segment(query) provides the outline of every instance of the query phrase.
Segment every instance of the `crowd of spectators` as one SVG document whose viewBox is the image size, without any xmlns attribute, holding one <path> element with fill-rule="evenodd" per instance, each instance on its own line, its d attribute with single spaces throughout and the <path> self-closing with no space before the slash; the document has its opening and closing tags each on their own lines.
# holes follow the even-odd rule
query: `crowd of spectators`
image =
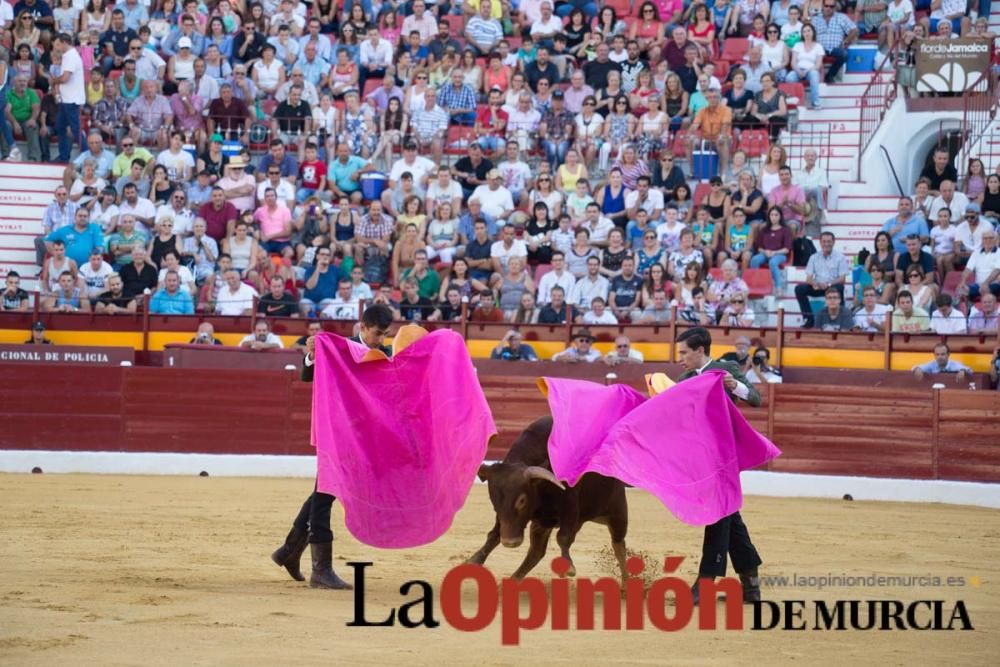
<svg viewBox="0 0 1000 667">
<path fill-rule="evenodd" d="M 741 271 L 768 268 L 776 294 L 782 292 L 794 242 L 819 228 L 829 183 L 812 149 L 794 171 L 781 141 L 790 110 L 782 82 L 806 84 L 809 106 L 819 107 L 819 81 L 837 79 L 850 45 L 865 34 L 889 43 L 918 19 L 909 2 L 867 3 L 761 1 L 555 2 L 549 0 L 375 3 L 278 2 L 139 0 L 122 3 L 22 0 L 0 17 L 8 31 L 0 135 L 7 158 L 68 162 L 64 181 L 46 210 L 37 249 L 45 311 L 134 312 L 147 304 L 151 312 L 357 319 L 362 302 L 387 303 L 400 320 L 599 324 L 667 322 L 675 305 L 682 321 L 748 327 L 757 321 Z M 934 286 L 934 274 L 964 266 L 977 278 L 962 297 L 978 298 L 985 327 L 996 326 L 995 301 L 989 311 L 988 233 L 973 231 L 978 244 L 924 257 L 903 252 L 913 223 L 899 223 L 871 274 L 877 302 L 855 329 L 879 329 L 878 306 L 897 301 L 892 323 L 908 331 L 932 309 L 945 324 L 954 320 Z M 806 268 L 809 282 L 795 288 L 806 326 L 845 327 L 852 313 L 843 305 L 848 263 L 825 234 Z M 944 201 L 932 215 L 962 209 L 960 194 L 931 178 L 929 194 Z M 986 208 L 1000 192 L 991 175 L 971 205 Z M 765 137 L 758 167 L 743 145 L 750 135 Z M 930 12 L 930 30 L 952 18 L 948 2 Z M 813 315 L 809 298 L 823 295 L 828 307 Z M 27 143 L 26 157 L 15 152 L 14 132 Z M 362 185 L 383 182 L 381 194 Z"/>
</svg>

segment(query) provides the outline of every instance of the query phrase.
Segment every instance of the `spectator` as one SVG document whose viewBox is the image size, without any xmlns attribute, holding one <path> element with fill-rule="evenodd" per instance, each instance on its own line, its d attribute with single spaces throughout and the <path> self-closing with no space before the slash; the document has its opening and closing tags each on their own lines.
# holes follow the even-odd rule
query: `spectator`
<svg viewBox="0 0 1000 667">
<path fill-rule="evenodd" d="M 459 322 L 463 320 L 463 298 L 459 286 L 450 286 L 445 291 L 445 297 L 442 302 L 427 319 L 430 321 Z"/>
<path fill-rule="evenodd" d="M 327 247 L 321 247 L 316 250 L 315 265 L 306 269 L 303 296 L 299 303 L 300 314 L 304 317 L 310 316 L 310 311 L 320 312 L 324 309 L 333 301 L 341 276 L 339 269 L 332 264 L 332 250 Z"/>
<path fill-rule="evenodd" d="M 665 291 L 661 289 L 653 291 L 651 303 L 642 310 L 641 314 L 637 317 L 635 313 L 632 316 L 632 321 L 637 323 L 646 324 L 657 324 L 668 323 L 672 318 L 672 309 L 669 303 L 669 299 Z"/>
<path fill-rule="evenodd" d="M 254 202 L 256 183 L 254 176 L 246 173 L 247 161 L 241 154 L 231 158 L 224 169 L 226 175 L 217 182 L 217 187 L 221 189 L 225 197 L 239 212 L 250 211 L 254 209 Z"/>
<path fill-rule="evenodd" d="M 955 243 L 956 227 L 951 224 L 951 213 L 949 209 L 943 208 L 938 211 L 936 219 L 937 224 L 930 230 L 930 234 L 934 260 L 939 275 L 943 277 L 949 272 L 954 270 L 955 256 Z"/>
<path fill-rule="evenodd" d="M 438 104 L 447 111 L 453 123 L 470 126 L 474 125 L 476 113 L 476 92 L 464 82 L 464 76 L 460 68 L 456 68 L 450 75 L 450 85 L 443 86 L 438 92 Z"/>
<path fill-rule="evenodd" d="M 14 132 L 23 135 L 27 146 L 27 159 L 31 162 L 41 161 L 41 150 L 39 137 L 41 100 L 33 89 L 28 87 L 27 77 L 23 75 L 17 75 L 14 79 L 14 86 L 6 92 L 6 102 L 9 108 L 10 123 Z M 16 156 L 15 152 L 16 146 L 9 149 Z M 115 90 L 114 86 L 108 86 L 107 90 Z"/>
<path fill-rule="evenodd" d="M 69 200 L 69 191 L 67 187 L 59 186 L 54 192 L 54 200 L 48 204 L 42 220 L 43 234 L 35 239 L 36 259 L 36 264 L 42 266 L 47 250 L 45 240 L 47 236 L 63 227 L 73 225 L 76 218 L 76 212 L 79 207 L 76 203 Z"/>
<path fill-rule="evenodd" d="M 378 201 L 372 201 L 369 205 L 368 213 L 362 217 L 361 221 L 357 227 L 354 241 L 355 257 L 355 262 L 359 264 L 371 263 L 388 265 L 388 261 L 391 237 L 395 227 L 393 219 L 383 213 L 382 204 Z M 381 280 L 369 280 L 369 282 L 382 282 L 385 277 L 379 276 Z"/>
<path fill-rule="evenodd" d="M 620 322 L 627 321 L 633 312 L 638 312 L 642 286 L 642 277 L 635 272 L 635 258 L 627 254 L 621 261 L 621 273 L 610 280 L 608 302 L 616 319 Z"/>
<path fill-rule="evenodd" d="M 215 314 L 223 316 L 249 316 L 252 312 L 254 300 L 258 295 L 254 289 L 241 281 L 239 270 L 231 269 L 224 274 L 225 287 L 220 289 L 215 301 Z"/>
<path fill-rule="evenodd" d="M 970 203 L 965 212 L 963 221 L 955 227 L 955 264 L 959 266 L 968 261 L 974 252 L 982 248 L 982 236 L 993 227 L 987 218 L 985 224 L 980 214 L 980 208 L 978 204 Z"/>
<path fill-rule="evenodd" d="M 209 322 L 203 322 L 197 327 L 196 335 L 189 340 L 189 344 L 211 345 L 215 345 L 219 346 L 224 345 L 222 341 L 215 337 L 214 326 Z"/>
<path fill-rule="evenodd" d="M 718 90 L 709 90 L 706 95 L 708 105 L 697 113 L 689 129 L 689 140 L 685 145 L 688 160 L 690 165 L 693 151 L 697 147 L 703 151 L 706 143 L 712 146 L 718 154 L 720 172 L 725 172 L 727 168 L 730 148 L 730 136 L 732 125 L 732 111 L 726 106 L 721 104 L 721 96 Z"/>
<path fill-rule="evenodd" d="M 417 154 L 418 147 L 416 143 L 409 141 L 404 143 L 402 157 L 395 161 L 389 174 L 387 194 L 389 189 L 395 188 L 401 179 L 403 174 L 407 172 L 411 174 L 416 185 L 422 190 L 426 189 L 430 175 L 437 167 L 436 162 Z M 388 200 L 383 195 L 383 203 L 388 205 Z"/>
<path fill-rule="evenodd" d="M 703 287 L 698 286 L 691 289 L 691 303 L 684 305 L 683 309 L 679 311 L 679 316 L 682 321 L 703 326 L 711 326 L 715 324 L 715 316 L 711 305 L 707 302 Z"/>
<path fill-rule="evenodd" d="M 85 208 L 78 208 L 74 214 L 74 224 L 61 227 L 48 234 L 45 239 L 48 244 L 59 241 L 64 244 L 66 256 L 73 260 L 78 267 L 88 262 L 92 249 L 104 249 L 104 240 L 100 225 L 90 222 L 90 211 Z"/>
<path fill-rule="evenodd" d="M 809 212 L 806 217 L 806 222 L 820 222 L 826 207 L 827 196 L 830 186 L 827 173 L 817 165 L 818 154 L 815 148 L 807 148 L 804 152 L 804 167 L 794 174 L 794 182 L 802 189 L 805 194 Z"/>
<path fill-rule="evenodd" d="M 973 252 L 963 272 L 958 290 L 960 294 L 967 295 L 974 300 L 989 291 L 996 297 L 1000 297 L 1000 250 L 998 250 L 998 232 L 992 229 L 987 229 L 982 235 L 982 248 Z M 974 278 L 972 284 L 967 284 L 970 277 Z"/>
<path fill-rule="evenodd" d="M 483 290 L 479 295 L 479 302 L 478 306 L 472 313 L 469 319 L 474 322 L 504 322 L 504 314 L 502 310 L 496 307 L 493 293 L 489 290 Z"/>
<path fill-rule="evenodd" d="M 836 11 L 837 3 L 833 0 L 823 0 L 821 14 L 812 17 L 811 24 L 816 28 L 816 39 L 823 48 L 826 54 L 835 60 L 826 70 L 825 82 L 829 85 L 835 82 L 840 71 L 847 59 L 847 51 L 849 47 L 856 39 L 858 35 L 858 29 L 856 25 L 846 14 Z"/>
<path fill-rule="evenodd" d="M 344 277 L 339 279 L 336 295 L 320 313 L 320 317 L 328 319 L 341 320 L 360 320 L 361 315 L 360 302 L 354 295 L 353 285 L 350 278 Z"/>
<path fill-rule="evenodd" d="M 898 199 L 898 214 L 886 222 L 882 227 L 882 231 L 888 233 L 892 241 L 894 251 L 901 254 L 906 252 L 905 240 L 908 236 L 917 235 L 922 245 L 930 241 L 930 233 L 927 223 L 923 216 L 914 213 L 912 200 L 905 196 Z"/>
<path fill-rule="evenodd" d="M 968 331 L 966 320 L 962 312 L 953 307 L 953 301 L 951 296 L 947 294 L 938 294 L 935 301 L 936 308 L 930 318 L 930 328 L 936 333 L 942 335 L 965 335 Z"/>
<path fill-rule="evenodd" d="M 462 188 L 464 197 L 469 198 L 475 189 L 487 183 L 487 176 L 493 168 L 493 163 L 487 158 L 483 156 L 483 150 L 479 142 L 471 142 L 467 149 L 468 154 L 459 159 L 453 166 L 454 174 Z"/>
<path fill-rule="evenodd" d="M 108 279 L 114 272 L 111 266 L 103 260 L 103 248 L 96 247 L 91 250 L 89 261 L 79 266 L 78 274 L 84 283 L 88 299 L 94 302 L 101 293 L 106 291 Z"/>
<path fill-rule="evenodd" d="M 741 371 L 745 374 L 751 369 L 751 358 L 750 353 L 751 341 L 747 336 L 739 335 L 734 340 L 734 351 L 725 353 L 719 359 L 733 362 L 739 365 Z"/>
<path fill-rule="evenodd" d="M 351 152 L 351 146 L 345 142 L 340 142 L 336 148 L 336 158 L 329 163 L 327 168 L 330 188 L 337 198 L 348 197 L 353 204 L 360 204 L 362 199 L 360 178 L 363 173 L 372 170 L 373 166 L 362 157 Z"/>
<path fill-rule="evenodd" d="M 592 347 L 594 339 L 589 329 L 581 328 L 575 333 L 572 344 L 564 350 L 554 355 L 551 360 L 572 363 L 579 363 L 581 362 L 592 363 L 597 361 L 602 358 L 600 352 Z"/>
<path fill-rule="evenodd" d="M 53 344 L 51 340 L 45 337 L 46 326 L 41 322 L 39 321 L 34 323 L 31 330 L 31 337 L 23 344 L 34 345 L 49 345 Z"/>
<path fill-rule="evenodd" d="M 433 88 L 428 87 L 423 94 L 423 103 L 411 114 L 410 123 L 413 132 L 412 141 L 407 141 L 404 145 L 403 157 L 393 167 L 393 173 L 396 173 L 396 165 L 402 165 L 408 156 L 413 161 L 419 160 L 426 175 L 434 166 L 442 163 L 441 158 L 449 124 L 449 113 L 437 103 L 437 95 Z M 416 156 L 417 147 L 430 148 L 433 158 L 432 162 L 421 156 Z M 423 165 L 424 161 L 431 162 L 427 167 Z M 400 169 L 407 169 L 404 165 Z M 390 183 L 393 179 L 390 174 Z"/>
<path fill-rule="evenodd" d="M 680 244 L 677 250 L 671 253 L 667 262 L 668 270 L 677 282 L 683 281 L 685 271 L 691 263 L 697 265 L 703 272 L 705 259 L 702 252 L 694 246 L 694 234 L 691 229 L 685 227 L 680 232 Z M 668 222 L 670 217 L 668 214 Z"/>
<path fill-rule="evenodd" d="M 622 364 L 640 364 L 644 362 L 644 358 L 642 353 L 632 348 L 630 340 L 627 336 L 618 336 L 615 340 L 615 348 L 604 357 L 604 362 L 610 366 L 616 366 Z"/>
<path fill-rule="evenodd" d="M 26 312 L 30 310 L 30 298 L 28 292 L 20 287 L 20 276 L 18 272 L 14 270 L 9 270 L 6 276 L 5 283 L 6 287 L 2 295 L 2 310 L 5 312 Z"/>
<path fill-rule="evenodd" d="M 135 299 L 126 295 L 124 291 L 124 284 L 121 277 L 116 273 L 112 273 L 107 279 L 107 290 L 98 295 L 95 306 L 95 313 L 112 315 L 120 313 L 136 313 L 137 303 Z"/>
<path fill-rule="evenodd" d="M 878 303 L 876 289 L 870 285 L 863 288 L 862 293 L 862 306 L 854 313 L 854 329 L 870 333 L 875 332 L 880 333 L 884 331 L 886 315 L 889 311 L 889 305 Z"/>
<path fill-rule="evenodd" d="M 53 42 L 53 53 L 60 57 L 60 74 L 50 73 L 52 84 L 58 84 L 59 95 L 58 114 L 56 121 L 56 130 L 59 146 L 59 162 L 70 162 L 72 143 L 80 141 L 80 115 L 81 107 L 86 104 L 86 98 L 83 65 L 80 55 L 75 46 L 73 36 L 63 33 L 58 33 Z"/>
<path fill-rule="evenodd" d="M 264 204 L 254 212 L 254 219 L 258 224 L 260 239 L 260 245 L 263 251 L 270 254 L 278 254 L 289 257 L 293 254 L 291 244 L 292 222 L 291 213 L 283 204 L 278 202 L 276 191 L 272 188 L 265 188 Z"/>
<path fill-rule="evenodd" d="M 426 319 L 432 314 L 434 309 L 431 301 L 426 297 L 420 296 L 418 283 L 415 278 L 410 277 L 402 281 L 402 287 L 403 297 L 400 303 L 400 312 L 403 320 L 419 322 Z"/>
<path fill-rule="evenodd" d="M 150 306 L 150 313 L 166 315 L 187 315 L 194 314 L 194 305 L 190 291 L 182 288 L 181 279 L 177 271 L 167 269 L 162 287 L 153 295 Z"/>
<path fill-rule="evenodd" d="M 754 326 L 755 320 L 755 316 L 747 302 L 748 296 L 741 294 L 737 294 L 730 300 L 721 314 L 720 321 L 720 326 L 733 327 L 741 327 L 745 328 Z"/>
<path fill-rule="evenodd" d="M 746 371 L 745 376 L 747 380 L 754 384 L 765 383 L 782 383 L 783 379 L 780 371 L 769 365 L 770 352 L 766 347 L 759 347 L 755 350 L 752 360 L 752 367 Z"/>
<path fill-rule="evenodd" d="M 58 286 L 51 294 L 42 301 L 42 311 L 49 313 L 90 313 L 90 301 L 87 297 L 87 291 L 78 285 L 77 281 L 69 271 L 63 271 L 59 276 Z"/>
<path fill-rule="evenodd" d="M 565 324 L 568 311 L 570 321 L 574 322 L 579 315 L 576 309 L 566 303 L 566 292 L 563 287 L 556 285 L 551 288 L 550 293 L 550 302 L 541 309 L 538 322 L 541 324 Z"/>
<path fill-rule="evenodd" d="M 495 51 L 496 47 L 503 38 L 503 29 L 499 21 L 492 18 L 492 2 L 480 2 L 479 11 L 466 22 L 464 34 L 470 49 L 472 49 L 477 57 L 485 56 Z"/>
<path fill-rule="evenodd" d="M 914 306 L 912 294 L 906 290 L 901 290 L 896 297 L 896 307 L 892 316 L 892 333 L 922 333 L 929 330 L 929 317 L 925 311 Z"/>
<path fill-rule="evenodd" d="M 932 220 L 936 220 L 938 212 L 945 207 L 951 211 L 951 218 L 954 220 L 960 219 L 969 210 L 970 202 L 968 196 L 964 193 L 956 190 L 955 182 L 948 180 L 943 180 L 940 185 L 940 194 L 932 200 L 929 209 L 928 219 Z"/>
<path fill-rule="evenodd" d="M 826 306 L 815 317 L 815 327 L 823 331 L 850 331 L 854 325 L 854 319 L 849 311 L 843 307 L 843 298 L 840 290 L 833 286 L 828 286 L 824 292 Z"/>
<path fill-rule="evenodd" d="M 299 317 L 298 304 L 293 296 L 285 290 L 285 279 L 279 275 L 272 275 L 269 281 L 269 291 L 260 297 L 257 307 L 258 314 L 270 317 Z"/>
<path fill-rule="evenodd" d="M 957 361 L 950 359 L 950 350 L 947 344 L 940 343 L 934 347 L 934 360 L 921 364 L 915 365 L 912 370 L 915 376 L 920 380 L 929 375 L 934 376 L 942 374 L 954 374 L 955 382 L 961 384 L 972 380 L 973 372 L 969 367 Z"/>
<path fill-rule="evenodd" d="M 824 232 L 820 237 L 821 252 L 813 254 L 808 260 L 806 268 L 807 283 L 801 283 L 795 287 L 795 295 L 804 318 L 803 328 L 809 328 L 813 326 L 814 320 L 809 301 L 809 297 L 825 294 L 829 287 L 834 287 L 841 294 L 840 301 L 844 301 L 844 290 L 850 267 L 846 258 L 840 253 L 833 250 L 835 239 L 834 234 L 830 232 Z"/>
<path fill-rule="evenodd" d="M 414 279 L 418 285 L 418 292 L 420 296 L 432 300 L 437 298 L 440 288 L 440 277 L 437 272 L 429 268 L 428 259 L 426 251 L 422 249 L 418 249 L 414 254 L 414 263 L 412 268 L 407 269 L 402 272 L 401 279 L 405 281 L 408 277 Z"/>
<path fill-rule="evenodd" d="M 211 100 L 208 105 L 208 111 L 206 117 L 206 124 L 207 132 L 212 135 L 218 134 L 224 138 L 241 139 L 247 135 L 251 127 L 252 117 L 246 101 L 234 95 L 234 87 L 232 83 L 224 82 L 219 88 L 220 92 L 219 97 Z"/>
<path fill-rule="evenodd" d="M 797 185 L 793 184 L 791 169 L 787 164 L 779 167 L 779 185 L 773 188 L 767 196 L 769 206 L 776 206 L 781 208 L 786 223 L 794 223 L 795 235 L 804 231 L 804 224 L 805 214 L 807 210 L 805 192 Z"/>
<path fill-rule="evenodd" d="M 212 189 L 210 200 L 199 207 L 197 216 L 206 221 L 206 234 L 217 243 L 232 235 L 235 230 L 235 224 L 239 216 L 239 212 L 231 201 L 227 201 L 226 191 L 217 186 Z"/>
<path fill-rule="evenodd" d="M 307 326 L 307 333 L 299 337 L 293 344 L 290 349 L 291 349 L 305 353 L 308 338 L 319 334 L 323 330 L 321 321 L 316 320 L 310 320 Z"/>
<path fill-rule="evenodd" d="M 980 302 L 977 306 L 973 306 L 970 310 L 968 322 L 969 334 L 996 334 L 998 327 L 998 319 L 1000 319 L 1000 309 L 998 309 L 998 300 L 997 296 L 988 292 L 982 295 Z"/>
<path fill-rule="evenodd" d="M 259 319 L 255 322 L 253 333 L 249 334 L 242 339 L 239 344 L 239 348 L 257 351 L 261 351 L 275 349 L 283 349 L 284 345 L 280 337 L 279 337 L 271 331 L 269 322 L 265 319 Z"/>
<path fill-rule="evenodd" d="M 589 307 L 595 297 L 599 297 L 606 301 L 611 286 L 606 278 L 600 274 L 600 259 L 596 256 L 590 256 L 587 261 L 587 273 L 578 280 L 570 294 L 569 300 L 571 304 L 585 309 Z"/>
<path fill-rule="evenodd" d="M 168 130 L 173 124 L 174 117 L 168 99 L 159 93 L 159 81 L 155 78 L 147 78 L 141 83 L 142 95 L 129 105 L 126 121 L 131 127 L 129 135 L 133 142 L 147 144 L 153 141 L 159 151 L 165 149 L 168 144 Z"/>
<path fill-rule="evenodd" d="M 598 296 L 593 298 L 590 304 L 590 310 L 585 313 L 580 320 L 583 324 L 592 325 L 617 325 L 618 321 L 612 311 L 606 309 L 606 300 Z"/>
<path fill-rule="evenodd" d="M 946 147 L 936 147 L 933 153 L 931 162 L 925 166 L 920 175 L 920 179 L 928 179 L 928 188 L 931 195 L 939 195 L 942 182 L 946 180 L 954 183 L 958 178 L 957 171 L 952 163 L 949 151 Z"/>
<path fill-rule="evenodd" d="M 136 298 L 141 300 L 144 294 L 150 294 L 158 286 L 158 270 L 152 263 L 147 261 L 147 254 L 145 245 L 137 244 L 131 247 L 131 263 L 121 267 L 119 273 L 124 283 L 123 292 L 128 298 Z"/>
<path fill-rule="evenodd" d="M 523 336 L 519 331 L 511 329 L 504 336 L 498 345 L 494 347 L 491 353 L 491 359 L 513 361 L 538 361 L 538 355 L 531 346 L 523 342 Z M 488 3 L 483 0 L 482 7 L 489 7 Z"/>
</svg>

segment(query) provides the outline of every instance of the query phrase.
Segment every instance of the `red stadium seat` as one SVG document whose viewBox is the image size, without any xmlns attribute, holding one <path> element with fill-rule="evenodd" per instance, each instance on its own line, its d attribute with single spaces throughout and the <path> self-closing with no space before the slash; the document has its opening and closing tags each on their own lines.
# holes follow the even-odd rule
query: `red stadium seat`
<svg viewBox="0 0 1000 667">
<path fill-rule="evenodd" d="M 958 288 L 961 284 L 962 271 L 952 271 L 947 273 L 943 283 L 941 292 L 955 298 L 957 293 Z M 965 285 L 974 284 L 974 275 L 970 274 Z"/>
<path fill-rule="evenodd" d="M 464 31 L 464 17 L 460 15 L 448 14 L 442 17 L 450 26 L 450 32 L 452 36 L 462 35 Z"/>
<path fill-rule="evenodd" d="M 709 275 L 714 282 L 718 282 L 722 280 L 723 276 L 721 268 L 717 267 L 712 267 L 714 268 L 709 269 Z"/>
<path fill-rule="evenodd" d="M 744 151 L 749 158 L 758 158 L 765 154 L 769 146 L 770 141 L 767 130 L 761 129 L 754 129 L 741 131 L 737 149 Z"/>
<path fill-rule="evenodd" d="M 367 99 L 368 95 L 382 85 L 382 80 L 378 78 L 369 78 L 365 83 L 362 93 L 362 100 Z"/>
<path fill-rule="evenodd" d="M 760 299 L 771 295 L 774 289 L 773 280 L 770 270 L 766 268 L 751 269 L 743 270 L 742 277 L 749 287 L 749 297 L 752 299 Z"/>
<path fill-rule="evenodd" d="M 458 126 L 450 126 L 447 133 L 446 142 L 444 149 L 444 153 L 448 155 L 454 155 L 465 156 L 469 143 L 475 139 L 474 127 Z"/>
<path fill-rule="evenodd" d="M 692 199 L 695 206 L 700 206 L 711 191 L 711 185 L 707 182 L 699 182 L 695 189 Z"/>
<path fill-rule="evenodd" d="M 614 9 L 617 17 L 621 19 L 630 15 L 631 13 L 631 0 L 605 0 L 604 6 L 610 7 Z"/>
<path fill-rule="evenodd" d="M 686 158 L 686 144 L 688 133 L 686 130 L 680 130 L 675 135 L 672 147 L 672 151 L 675 158 L 679 158 L 681 159 Z"/>
<path fill-rule="evenodd" d="M 786 105 L 790 111 L 796 108 L 804 102 L 806 98 L 805 88 L 802 83 L 796 82 L 794 83 L 779 83 L 778 88 L 786 95 Z"/>
<path fill-rule="evenodd" d="M 733 64 L 738 63 L 743 61 L 749 49 L 749 42 L 748 38 L 728 37 L 723 41 L 723 48 L 719 58 Z"/>
<path fill-rule="evenodd" d="M 552 264 L 539 264 L 535 270 L 534 280 L 536 285 L 544 275 L 548 273 L 552 270 Z"/>
</svg>

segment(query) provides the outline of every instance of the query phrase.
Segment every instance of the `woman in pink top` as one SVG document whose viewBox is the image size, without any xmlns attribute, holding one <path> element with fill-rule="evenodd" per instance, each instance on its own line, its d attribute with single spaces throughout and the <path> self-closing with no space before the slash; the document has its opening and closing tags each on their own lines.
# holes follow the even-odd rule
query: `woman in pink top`
<svg viewBox="0 0 1000 667">
<path fill-rule="evenodd" d="M 278 204 L 277 195 L 274 189 L 268 187 L 265 191 L 265 203 L 254 212 L 254 220 L 259 224 L 261 246 L 266 252 L 292 255 L 291 242 L 292 225 L 291 220 L 291 212 L 284 206 Z"/>
</svg>

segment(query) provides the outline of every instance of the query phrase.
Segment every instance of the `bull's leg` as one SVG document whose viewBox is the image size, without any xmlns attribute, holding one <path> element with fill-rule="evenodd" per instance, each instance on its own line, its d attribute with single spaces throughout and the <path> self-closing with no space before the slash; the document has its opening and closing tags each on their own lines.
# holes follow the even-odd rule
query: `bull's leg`
<svg viewBox="0 0 1000 667">
<path fill-rule="evenodd" d="M 546 553 L 547 547 L 551 532 L 551 528 L 547 528 L 534 521 L 530 524 L 529 541 L 529 549 L 522 563 L 511 577 L 517 580 L 523 579 L 542 559 Z"/>
<path fill-rule="evenodd" d="M 466 561 L 471 564 L 483 565 L 491 552 L 500 544 L 500 533 L 499 520 L 496 518 L 494 526 L 487 536 L 485 544 Z"/>
<path fill-rule="evenodd" d="M 572 577 L 576 575 L 575 565 L 570 555 L 569 550 L 572 545 L 579 530 L 580 526 L 578 522 L 568 522 L 561 525 L 556 538 L 561 550 L 561 556 L 569 562 L 570 566 L 565 576 Z"/>
<path fill-rule="evenodd" d="M 623 586 L 628 575 L 626 568 L 627 552 L 625 542 L 628 524 L 628 508 L 623 485 L 616 491 L 615 498 L 611 505 L 612 510 L 608 518 L 608 526 L 614 554 L 619 564 Z"/>
</svg>

